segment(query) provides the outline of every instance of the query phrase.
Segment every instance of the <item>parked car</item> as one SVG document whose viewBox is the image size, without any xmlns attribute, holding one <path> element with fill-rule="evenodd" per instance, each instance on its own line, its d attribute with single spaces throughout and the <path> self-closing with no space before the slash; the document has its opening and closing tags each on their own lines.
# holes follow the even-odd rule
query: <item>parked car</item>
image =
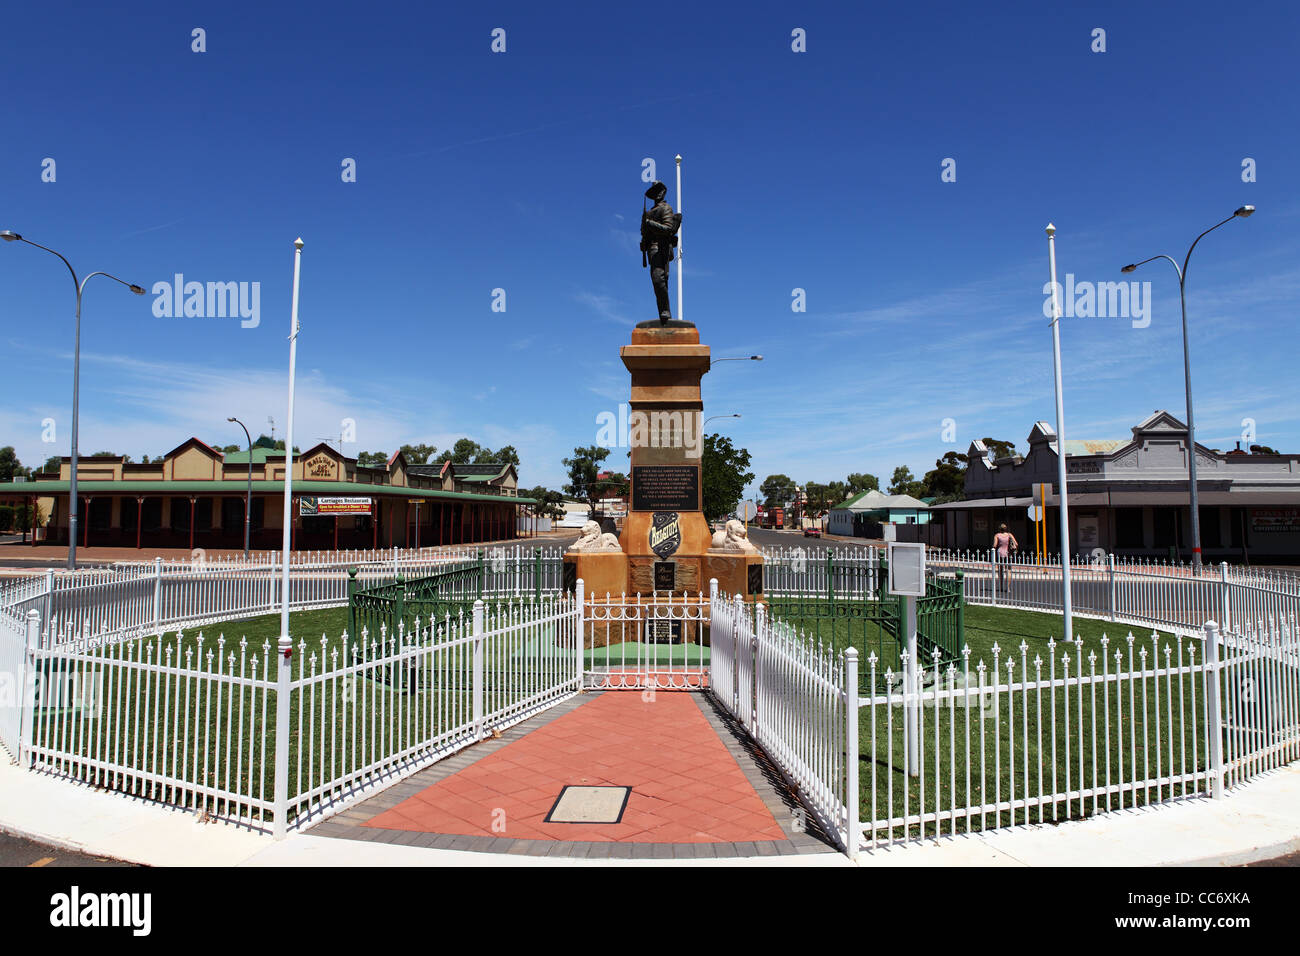
<svg viewBox="0 0 1300 956">
<path fill-rule="evenodd" d="M 822 535 L 822 530 L 820 527 L 809 525 L 802 530 L 805 537 L 811 537 L 820 538 Z"/>
</svg>

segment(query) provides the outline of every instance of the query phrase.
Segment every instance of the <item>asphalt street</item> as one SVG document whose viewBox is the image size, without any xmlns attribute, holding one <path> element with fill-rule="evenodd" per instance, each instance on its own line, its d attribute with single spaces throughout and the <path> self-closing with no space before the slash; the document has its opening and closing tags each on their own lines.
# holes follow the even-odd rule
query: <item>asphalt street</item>
<svg viewBox="0 0 1300 956">
<path fill-rule="evenodd" d="M 0 831 L 0 867 L 120 867 L 137 865 L 112 859 L 78 853 L 30 840 Z"/>
</svg>

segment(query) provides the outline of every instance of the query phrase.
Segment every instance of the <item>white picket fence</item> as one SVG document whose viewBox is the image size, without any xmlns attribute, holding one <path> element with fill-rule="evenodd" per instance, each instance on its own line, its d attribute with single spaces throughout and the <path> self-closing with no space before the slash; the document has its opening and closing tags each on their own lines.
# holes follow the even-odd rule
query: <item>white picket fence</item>
<svg viewBox="0 0 1300 956">
<path fill-rule="evenodd" d="M 1206 620 L 1216 620 L 1228 628 L 1266 621 L 1300 624 L 1300 574 L 1222 564 L 1203 567 L 1198 574 L 1189 564 L 1120 559 L 1110 555 L 1103 561 L 1070 563 L 1072 612 L 1135 626 L 1153 626 L 1197 634 Z M 1060 562 L 1020 555 L 998 558 L 995 553 L 953 552 L 927 548 L 926 567 L 940 574 L 952 575 L 961 570 L 965 597 L 968 603 L 1024 609 L 1060 611 L 1063 607 L 1062 568 Z M 886 587 L 883 552 L 872 547 L 765 549 L 765 590 L 769 595 L 813 594 L 844 598 L 877 598 Z"/>
<path fill-rule="evenodd" d="M 26 661 L 25 649 L 29 640 L 28 627 L 39 626 L 38 614 L 30 623 L 7 608 L 0 606 L 0 745 L 12 755 L 17 756 L 21 735 L 21 723 Z M 32 634 L 31 641 L 37 640 L 36 636 Z"/>
<path fill-rule="evenodd" d="M 592 595 L 585 600 L 585 642 L 588 648 L 584 684 L 591 689 L 627 690 L 632 689 L 701 690 L 707 685 L 710 666 L 709 651 L 705 637 L 710 617 L 710 596 L 698 592 L 659 593 L 649 598 L 636 594 Z"/>
<path fill-rule="evenodd" d="M 48 641 L 60 642 L 72 639 L 126 637 L 157 633 L 177 624 L 192 627 L 276 612 L 281 605 L 282 568 L 274 554 L 269 561 L 243 561 L 241 556 L 194 562 L 155 562 L 69 572 L 52 571 L 11 582 L 0 588 L 0 604 L 21 617 L 31 608 L 39 610 Z M 397 576 L 415 577 L 446 566 L 483 564 L 485 596 L 492 598 L 554 592 L 560 588 L 560 556 L 558 550 L 521 547 L 475 549 L 424 549 L 417 551 L 292 553 L 289 580 L 289 607 L 294 611 L 347 605 L 349 572 L 355 568 L 358 588 L 394 581 Z"/>
<path fill-rule="evenodd" d="M 582 676 L 582 609 L 577 599 L 555 593 L 547 598 L 475 603 L 472 616 L 421 622 L 397 632 L 297 641 L 285 674 L 278 674 L 279 655 L 273 643 L 179 634 L 113 640 L 79 639 L 56 645 L 43 645 L 34 617 L 27 638 L 27 668 L 33 673 L 17 745 L 5 744 L 24 766 L 263 829 L 297 827 L 335 810 L 352 795 L 407 774 L 579 692 Z M 277 755 L 285 754 L 283 786 L 276 786 Z M 9 655 L 11 641 L 5 640 L 0 651 Z"/>
<path fill-rule="evenodd" d="M 815 816 L 824 832 L 839 840 L 841 848 L 848 848 L 847 834 L 853 830 L 848 808 L 856 804 L 857 722 L 848 719 L 849 689 L 857 687 L 856 649 L 848 649 L 842 662 L 786 624 L 768 620 L 762 605 L 750 605 L 715 593 L 711 602 L 711 663 L 709 690 L 712 697 L 737 720 L 780 769 Z"/>
<path fill-rule="evenodd" d="M 914 839 L 1070 818 L 1195 795 L 1222 797 L 1223 790 L 1300 757 L 1300 637 L 1290 628 L 1221 635 L 1215 621 L 1205 623 L 1201 639 L 1177 635 L 1113 641 L 1103 636 L 1095 645 L 1047 643 L 1048 656 L 1029 656 L 1027 643 L 1005 652 L 994 644 L 991 661 L 972 661 L 967 647 L 960 666 L 925 662 L 900 674 L 878 672 L 874 654 L 863 663 L 867 694 L 860 694 L 856 649 L 836 654 L 746 605 L 717 595 L 712 606 L 710 691 L 778 765 L 825 827 L 852 857 L 863 849 Z M 865 759 L 859 772 L 859 739 Z"/>
<path fill-rule="evenodd" d="M 1106 615 L 1123 620 L 1146 606 L 1166 635 L 1048 645 L 1045 658 L 1021 645 L 949 666 L 924 661 L 911 678 L 886 672 L 851 648 L 841 656 L 754 606 L 719 593 L 598 597 L 560 592 L 558 554 L 483 557 L 491 597 L 467 617 L 423 622 L 388 633 L 297 640 L 286 660 L 271 643 L 206 637 L 195 620 L 242 617 L 275 609 L 273 568 L 244 565 L 202 569 L 145 567 L 102 573 L 40 576 L 0 588 L 0 693 L 0 743 L 26 766 L 279 832 L 334 811 L 347 799 L 450 753 L 585 688 L 707 690 L 782 770 L 826 831 L 848 852 L 919 837 L 1079 816 L 1184 796 L 1213 795 L 1300 756 L 1300 661 L 1292 578 L 1232 570 L 1189 582 L 1169 569 L 1104 571 L 1107 596 L 1152 579 L 1144 604 L 1107 597 Z M 788 552 L 770 559 L 767 592 L 876 596 L 882 588 L 878 556 L 856 552 L 819 560 Z M 1029 578 L 1020 591 L 993 589 L 999 567 L 932 554 L 941 575 L 961 571 L 971 600 L 1053 610 L 1050 587 L 1041 591 L 1022 561 L 1008 571 Z M 291 569 L 291 607 L 345 603 L 348 561 L 331 568 L 316 560 Z M 75 629 L 42 629 L 43 608 L 76 609 L 91 604 Z M 1229 612 L 1222 635 L 1210 615 L 1194 632 L 1181 621 L 1205 610 Z M 442 552 L 415 571 L 480 557 Z M 373 580 L 390 580 L 391 564 L 366 568 Z M 159 625 L 182 622 L 185 630 L 163 640 Z M 177 599 L 157 598 L 173 582 Z"/>
</svg>

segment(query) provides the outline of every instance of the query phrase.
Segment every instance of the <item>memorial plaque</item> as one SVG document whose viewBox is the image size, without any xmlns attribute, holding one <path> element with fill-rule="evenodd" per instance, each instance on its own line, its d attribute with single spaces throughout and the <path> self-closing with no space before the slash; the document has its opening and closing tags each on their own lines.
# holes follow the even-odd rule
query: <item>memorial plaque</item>
<svg viewBox="0 0 1300 956">
<path fill-rule="evenodd" d="M 646 621 L 646 640 L 650 643 L 682 643 L 682 620 L 652 620 Z"/>
<path fill-rule="evenodd" d="M 677 551 L 682 539 L 679 515 L 675 512 L 654 512 L 652 519 L 648 543 L 652 551 L 661 559 L 666 560 Z"/>
<path fill-rule="evenodd" d="M 676 590 L 676 562 L 668 561 L 656 561 L 653 566 L 654 591 L 666 591 L 671 592 Z"/>
<path fill-rule="evenodd" d="M 760 563 L 755 563 L 748 566 L 748 578 L 747 582 L 748 586 L 747 590 L 750 595 L 758 595 L 763 593 L 763 571 L 764 565 Z"/>
<path fill-rule="evenodd" d="M 577 568 L 575 563 L 567 561 L 563 563 L 562 578 L 562 588 L 564 592 L 573 593 L 576 591 L 577 574 Z"/>
<path fill-rule="evenodd" d="M 632 506 L 634 511 L 700 511 L 699 490 L 699 465 L 642 465 L 632 467 Z"/>
</svg>

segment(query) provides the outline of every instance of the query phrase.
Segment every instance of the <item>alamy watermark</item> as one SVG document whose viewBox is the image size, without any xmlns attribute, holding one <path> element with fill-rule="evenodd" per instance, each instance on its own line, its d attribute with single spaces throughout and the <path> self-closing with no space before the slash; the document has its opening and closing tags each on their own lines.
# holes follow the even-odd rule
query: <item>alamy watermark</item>
<svg viewBox="0 0 1300 956">
<path fill-rule="evenodd" d="M 700 458 L 702 454 L 701 413 L 695 410 L 654 411 L 650 412 L 631 410 L 628 404 L 620 403 L 617 413 L 603 410 L 596 417 L 597 432 L 595 444 L 607 448 L 682 448 L 687 458 Z"/>
<path fill-rule="evenodd" d="M 155 297 L 152 313 L 157 317 L 180 317 L 213 318 L 240 317 L 242 328 L 256 328 L 260 323 L 260 282 L 211 282 L 185 281 L 183 274 L 177 273 L 172 282 L 160 281 L 153 284 L 152 293 Z"/>
<path fill-rule="evenodd" d="M 1147 328 L 1151 322 L 1151 283 L 1147 281 L 1107 281 L 1095 283 L 1087 280 L 1077 281 L 1072 273 L 1067 273 L 1064 285 L 1055 282 L 1056 293 L 1059 299 L 1063 317 L 1096 318 L 1129 318 L 1133 328 Z M 1053 318 L 1053 282 L 1045 282 L 1042 290 L 1045 297 L 1043 313 L 1046 318 Z"/>
</svg>

